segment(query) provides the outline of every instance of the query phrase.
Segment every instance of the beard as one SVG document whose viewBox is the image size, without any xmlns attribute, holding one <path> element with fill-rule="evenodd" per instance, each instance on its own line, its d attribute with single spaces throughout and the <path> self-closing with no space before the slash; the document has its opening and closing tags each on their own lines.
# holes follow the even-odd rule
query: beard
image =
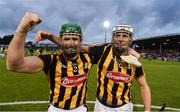
<svg viewBox="0 0 180 112">
<path fill-rule="evenodd" d="M 116 43 L 114 43 L 112 44 L 113 48 L 113 52 L 117 55 L 122 55 L 124 52 L 125 54 L 128 49 L 128 47 L 120 46 Z"/>
<path fill-rule="evenodd" d="M 61 48 L 63 52 L 64 55 L 68 58 L 73 58 L 78 54 L 78 50 L 79 51 L 77 46 L 61 46 Z"/>
</svg>

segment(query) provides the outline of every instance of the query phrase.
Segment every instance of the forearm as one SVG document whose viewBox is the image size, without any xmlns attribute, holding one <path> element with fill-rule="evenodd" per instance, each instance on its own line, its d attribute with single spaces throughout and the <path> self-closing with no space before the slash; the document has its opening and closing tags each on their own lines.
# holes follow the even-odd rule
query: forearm
<svg viewBox="0 0 180 112">
<path fill-rule="evenodd" d="M 94 46 L 93 45 L 83 44 L 82 46 L 82 50 L 85 52 L 90 53 L 90 48 Z"/>
<path fill-rule="evenodd" d="M 141 96 L 143 101 L 144 107 L 145 112 L 146 111 L 150 111 L 151 109 L 151 94 L 149 86 L 148 85 L 145 87 L 141 87 Z"/>
<path fill-rule="evenodd" d="M 27 32 L 23 32 L 18 29 L 17 29 L 11 42 L 8 48 L 7 55 L 7 68 L 11 70 L 12 69 L 18 67 L 18 65 L 21 65 L 23 63 L 24 59 L 24 45 L 25 39 L 27 35 Z"/>
<path fill-rule="evenodd" d="M 49 34 L 48 39 L 52 42 L 58 45 L 60 45 L 60 38 L 59 37 L 52 34 Z"/>
</svg>

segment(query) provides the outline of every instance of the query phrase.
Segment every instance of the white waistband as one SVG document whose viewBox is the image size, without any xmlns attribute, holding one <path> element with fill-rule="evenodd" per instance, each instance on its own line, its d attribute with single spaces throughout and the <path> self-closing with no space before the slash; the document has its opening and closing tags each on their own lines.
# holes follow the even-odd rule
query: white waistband
<svg viewBox="0 0 180 112">
<path fill-rule="evenodd" d="M 82 105 L 74 109 L 69 110 L 65 110 L 60 108 L 55 107 L 52 105 L 50 105 L 48 109 L 48 112 L 87 112 L 87 107 L 84 105 Z"/>
</svg>

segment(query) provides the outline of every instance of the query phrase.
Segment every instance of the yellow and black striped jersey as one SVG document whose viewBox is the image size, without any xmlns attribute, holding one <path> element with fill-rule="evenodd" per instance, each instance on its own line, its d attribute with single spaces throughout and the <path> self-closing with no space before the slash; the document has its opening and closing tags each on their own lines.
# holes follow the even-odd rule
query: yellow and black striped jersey
<svg viewBox="0 0 180 112">
<path fill-rule="evenodd" d="M 50 92 L 50 103 L 56 107 L 59 108 L 67 110 L 72 109 L 73 109 L 82 105 L 82 104 L 86 104 L 87 83 L 87 79 L 89 71 L 93 64 L 92 58 L 89 54 L 82 52 L 80 52 L 79 56 L 74 60 L 67 60 L 61 52 L 59 54 L 53 55 L 42 55 L 38 56 L 43 60 L 44 65 L 44 69 L 45 74 L 47 74 L 49 84 Z"/>
<path fill-rule="evenodd" d="M 122 60 L 121 60 L 120 56 L 116 56 L 113 52 L 113 50 L 111 44 L 105 44 L 107 45 L 95 46 L 90 48 L 90 52 L 95 58 L 95 63 L 97 63 L 97 89 L 96 94 L 99 101 L 103 104 L 110 107 L 118 107 L 128 103 L 131 101 L 131 86 L 132 80 L 135 76 L 137 78 L 144 74 L 143 68 L 141 67 L 137 67 L 130 65 Z"/>
</svg>

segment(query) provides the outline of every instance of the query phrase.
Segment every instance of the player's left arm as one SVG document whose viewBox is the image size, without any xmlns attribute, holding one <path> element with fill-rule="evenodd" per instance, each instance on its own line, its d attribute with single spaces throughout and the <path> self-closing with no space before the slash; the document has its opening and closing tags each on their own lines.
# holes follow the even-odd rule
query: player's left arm
<svg viewBox="0 0 180 112">
<path fill-rule="evenodd" d="M 141 94 L 141 97 L 143 101 L 144 106 L 144 110 L 147 111 L 151 111 L 151 94 L 150 89 L 148 85 L 144 75 L 141 76 L 137 78 L 136 79 L 139 85 Z"/>
</svg>

